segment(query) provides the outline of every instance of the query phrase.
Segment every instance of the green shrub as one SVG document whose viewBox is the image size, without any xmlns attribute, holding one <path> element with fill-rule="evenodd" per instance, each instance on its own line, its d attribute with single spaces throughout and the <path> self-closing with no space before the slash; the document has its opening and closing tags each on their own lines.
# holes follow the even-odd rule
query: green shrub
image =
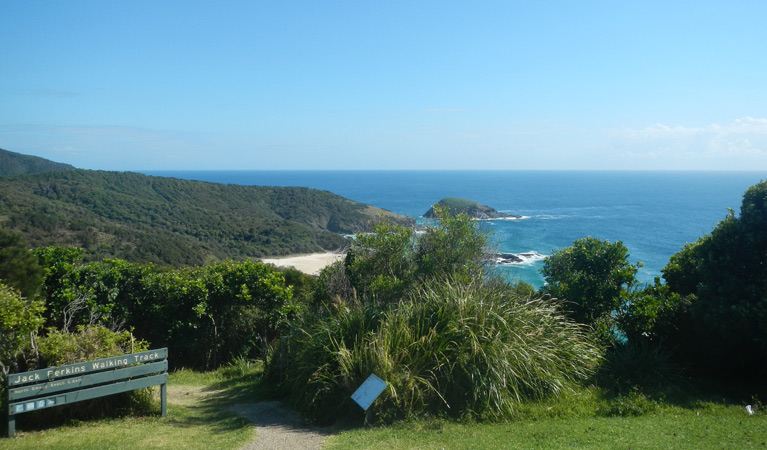
<svg viewBox="0 0 767 450">
<path fill-rule="evenodd" d="M 689 306 L 691 299 L 671 291 L 668 285 L 661 283 L 657 276 L 652 284 L 627 296 L 629 300 L 622 306 L 617 315 L 617 323 L 620 331 L 624 333 L 630 342 L 646 341 L 655 345 L 662 345 L 684 325 L 685 318 L 683 312 Z"/>
<path fill-rule="evenodd" d="M 30 350 L 30 339 L 44 323 L 43 313 L 44 309 L 44 302 L 24 299 L 20 293 L 0 282 L 0 373 L 4 378 L 11 371 L 15 372 L 18 368 L 18 358 L 23 356 L 25 350 Z"/>
<path fill-rule="evenodd" d="M 571 247 L 555 251 L 545 259 L 541 271 L 547 283 L 543 290 L 546 294 L 565 301 L 569 315 L 579 322 L 590 325 L 603 323 L 609 330 L 612 314 L 622 307 L 625 295 L 636 282 L 635 275 L 641 264 L 631 265 L 628 261 L 628 250 L 620 241 L 612 243 L 589 237 L 575 241 Z"/>
<path fill-rule="evenodd" d="M 275 268 L 274 270 L 282 274 L 285 285 L 291 287 L 293 291 L 293 298 L 296 303 L 304 305 L 312 304 L 312 293 L 316 284 L 316 278 L 291 267 L 287 268 Z"/>
<path fill-rule="evenodd" d="M 114 259 L 81 264 L 82 251 L 74 248 L 46 247 L 36 252 L 46 274 L 45 283 L 49 307 L 48 324 L 65 331 L 80 326 L 102 325 L 114 329 L 130 326 L 138 338 L 149 341 L 156 347 L 168 347 L 173 355 L 171 362 L 175 367 L 214 368 L 242 355 L 249 358 L 262 357 L 262 344 L 277 337 L 281 329 L 301 304 L 292 300 L 292 286 L 287 286 L 283 274 L 264 264 L 248 260 L 240 262 L 226 261 L 205 266 L 165 271 L 152 264 L 138 264 Z M 312 289 L 312 282 L 287 271 L 291 275 L 292 283 L 305 291 Z"/>
<path fill-rule="evenodd" d="M 468 282 L 484 274 L 484 267 L 487 260 L 487 247 L 490 235 L 479 228 L 478 224 L 465 214 L 452 215 L 446 208 L 435 205 L 434 210 L 439 220 L 436 226 L 427 227 L 425 231 L 419 238 L 415 256 L 416 272 L 422 281 L 449 276 L 458 278 L 464 282 Z"/>
<path fill-rule="evenodd" d="M 23 298 L 19 292 L 7 286 L 0 282 L 0 410 L 5 411 L 7 407 L 6 382 L 8 374 L 26 370 L 27 358 L 33 356 L 31 340 L 44 322 L 43 314 L 44 308 L 43 302 Z M 1 425 L 0 429 L 4 429 Z"/>
<path fill-rule="evenodd" d="M 47 326 L 62 328 L 64 324 L 64 310 L 73 302 L 79 298 L 80 276 L 78 265 L 83 257 L 83 249 L 72 247 L 51 246 L 47 247 L 39 247 L 33 250 L 44 273 L 44 286 L 47 310 L 45 315 Z"/>
<path fill-rule="evenodd" d="M 144 302 L 143 319 L 136 329 L 138 335 L 145 337 L 156 345 L 168 346 L 174 356 L 174 367 L 216 368 L 240 356 L 251 358 L 261 357 L 263 345 L 276 338 L 299 308 L 292 300 L 292 289 L 286 286 L 282 274 L 262 263 L 250 261 L 238 262 L 226 261 L 200 268 L 192 268 L 153 274 L 145 279 L 146 299 L 140 299 Z"/>
<path fill-rule="evenodd" d="M 400 303 L 383 308 L 353 303 L 343 304 L 331 313 L 296 328 L 283 341 L 270 368 L 281 372 L 283 389 L 288 393 L 290 401 L 311 420 L 325 422 L 362 413 L 349 397 L 368 375 L 375 373 L 390 384 L 377 401 L 374 411 L 384 420 L 429 414 L 460 416 L 473 415 L 495 419 L 511 417 L 521 402 L 560 393 L 574 383 L 591 375 L 601 357 L 599 349 L 580 326 L 565 318 L 556 305 L 537 298 L 518 297 L 509 286 L 474 281 L 467 284 L 452 278 L 446 280 L 431 280 Z"/>
<path fill-rule="evenodd" d="M 149 350 L 147 341 L 136 340 L 129 331 L 113 331 L 102 326 L 78 326 L 77 331 L 72 334 L 61 330 L 49 329 L 46 336 L 40 337 L 37 341 L 40 357 L 40 367 L 57 366 L 104 358 Z"/>
<path fill-rule="evenodd" d="M 416 244 L 414 230 L 385 222 L 381 222 L 375 225 L 374 233 L 358 235 L 352 247 L 348 250 L 344 265 L 344 271 L 359 298 L 380 302 L 387 302 L 396 301 L 410 289 L 414 282 L 414 248 Z"/>
<path fill-rule="evenodd" d="M 465 214 L 451 215 L 445 207 L 435 205 L 434 210 L 438 218 L 437 222 L 425 228 L 421 234 L 412 229 L 382 221 L 376 224 L 373 234 L 359 234 L 348 252 L 344 262 L 325 269 L 320 275 L 315 291 L 316 303 L 331 303 L 339 299 L 346 300 L 358 299 L 363 302 L 395 303 L 429 280 L 448 277 L 459 278 L 466 282 L 485 274 L 488 234 L 479 229 L 478 224 Z"/>
</svg>

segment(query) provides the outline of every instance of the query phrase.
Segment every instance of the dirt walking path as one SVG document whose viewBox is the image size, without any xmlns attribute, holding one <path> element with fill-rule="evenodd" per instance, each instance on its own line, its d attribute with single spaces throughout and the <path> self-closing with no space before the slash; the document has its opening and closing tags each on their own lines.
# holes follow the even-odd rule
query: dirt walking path
<svg viewBox="0 0 767 450">
<path fill-rule="evenodd" d="M 255 440 L 243 448 L 243 450 L 308 450 L 319 449 L 330 434 L 330 430 L 317 427 L 308 426 L 303 424 L 298 414 L 281 406 L 280 402 L 261 402 L 250 404 L 242 404 L 231 406 L 230 410 L 246 418 L 256 426 L 258 435 Z"/>
<path fill-rule="evenodd" d="M 228 410 L 242 416 L 256 426 L 257 436 L 252 442 L 245 446 L 242 450 L 309 450 L 320 449 L 327 438 L 331 433 L 330 429 L 311 426 L 305 424 L 297 413 L 282 406 L 281 402 L 269 401 L 263 402 L 231 405 Z M 189 405 L 198 404 L 204 400 L 226 395 L 225 390 L 219 390 L 186 386 L 168 386 L 169 401 L 180 404 Z"/>
</svg>

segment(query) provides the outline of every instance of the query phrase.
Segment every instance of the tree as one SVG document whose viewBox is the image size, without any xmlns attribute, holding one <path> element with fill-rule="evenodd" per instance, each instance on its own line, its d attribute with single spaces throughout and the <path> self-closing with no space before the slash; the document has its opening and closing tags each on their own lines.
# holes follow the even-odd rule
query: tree
<svg viewBox="0 0 767 450">
<path fill-rule="evenodd" d="M 286 324 L 296 306 L 292 302 L 292 288 L 285 285 L 283 274 L 262 263 L 248 260 L 243 262 L 226 261 L 218 264 L 208 266 L 196 274 L 205 281 L 206 299 L 195 307 L 195 311 L 203 321 L 198 328 L 205 342 L 199 343 L 201 349 L 205 348 L 210 352 L 209 367 L 217 367 L 221 362 L 230 360 L 239 356 L 257 356 L 263 344 L 279 337 L 279 332 Z"/>
<path fill-rule="evenodd" d="M 656 277 L 653 284 L 647 285 L 642 289 L 630 293 L 630 300 L 623 304 L 617 318 L 619 328 L 626 336 L 629 342 L 637 343 L 641 341 L 658 346 L 661 346 L 669 340 L 669 336 L 676 333 L 686 320 L 683 314 L 690 302 L 689 297 L 683 296 L 676 292 L 672 292 L 667 284 L 661 283 L 660 277 Z"/>
<path fill-rule="evenodd" d="M 358 235 L 353 246 L 349 249 L 344 263 L 345 271 L 349 279 L 349 283 L 360 297 L 368 297 L 380 302 L 396 301 L 413 285 L 414 269 L 413 257 L 415 244 L 413 229 L 382 221 L 375 225 L 374 233 Z"/>
<path fill-rule="evenodd" d="M 662 271 L 664 279 L 671 291 L 690 298 L 689 304 L 682 313 L 685 320 L 677 332 L 669 337 L 687 362 L 696 369 L 707 374 L 740 379 L 756 377 L 767 373 L 767 365 L 763 364 L 767 357 L 767 318 L 767 182 L 763 181 L 748 189 L 744 194 L 739 217 L 732 211 L 715 227 L 712 233 L 685 247 L 671 258 Z"/>
<path fill-rule="evenodd" d="M 65 323 L 64 312 L 70 304 L 79 298 L 80 275 L 78 266 L 83 256 L 84 250 L 76 247 L 49 246 L 35 248 L 33 252 L 43 270 L 44 278 L 44 292 L 47 308 L 45 316 L 48 326 L 63 328 Z"/>
<path fill-rule="evenodd" d="M 446 207 L 436 205 L 432 208 L 439 220 L 438 225 L 429 227 L 419 241 L 416 256 L 417 271 L 420 278 L 424 280 L 436 277 L 455 276 L 461 277 L 468 281 L 483 273 L 484 266 L 489 238 L 488 234 L 480 230 L 475 221 L 465 214 L 452 215 Z"/>
<path fill-rule="evenodd" d="M 326 269 L 320 276 L 316 291 L 324 301 L 335 300 L 336 295 L 348 300 L 349 292 L 362 300 L 386 303 L 399 301 L 416 287 L 430 280 L 452 278 L 467 282 L 483 276 L 488 235 L 480 230 L 476 223 L 466 214 L 451 215 L 446 208 L 435 206 L 434 210 L 439 219 L 438 224 L 427 227 L 421 234 L 412 229 L 385 222 L 379 222 L 371 234 L 358 234 L 343 264 L 343 270 L 337 265 Z"/>
<path fill-rule="evenodd" d="M 42 284 L 43 273 L 34 256 L 27 248 L 24 238 L 20 235 L 0 227 L 0 280 L 4 280 L 7 285 L 19 290 L 22 296 L 31 299 L 37 299 Z"/>
<path fill-rule="evenodd" d="M 555 251 L 545 260 L 541 271 L 546 281 L 543 292 L 553 297 L 565 300 L 570 316 L 576 321 L 587 324 L 594 324 L 599 320 L 603 320 L 622 307 L 623 299 L 632 287 L 637 283 L 635 275 L 641 263 L 633 265 L 628 262 L 628 249 L 619 241 L 612 243 L 591 237 L 587 237 L 574 242 L 571 247 Z"/>
</svg>

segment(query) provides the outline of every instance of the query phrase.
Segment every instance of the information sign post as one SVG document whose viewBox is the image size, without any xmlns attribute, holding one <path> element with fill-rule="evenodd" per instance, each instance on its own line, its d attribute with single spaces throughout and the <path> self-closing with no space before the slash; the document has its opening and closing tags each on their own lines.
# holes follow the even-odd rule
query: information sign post
<svg viewBox="0 0 767 450">
<path fill-rule="evenodd" d="M 38 410 L 158 385 L 161 385 L 161 412 L 163 417 L 167 417 L 167 385 L 168 373 L 167 348 L 160 349 L 49 368 L 9 375 L 7 380 L 8 410 L 8 437 L 14 437 L 16 415 Z"/>
</svg>

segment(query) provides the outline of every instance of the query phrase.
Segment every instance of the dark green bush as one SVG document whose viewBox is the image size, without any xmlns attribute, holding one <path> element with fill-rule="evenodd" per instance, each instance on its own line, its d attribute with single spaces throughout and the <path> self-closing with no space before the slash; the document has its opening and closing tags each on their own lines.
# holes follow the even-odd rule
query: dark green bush
<svg viewBox="0 0 767 450">
<path fill-rule="evenodd" d="M 9 374 L 27 370 L 28 360 L 34 360 L 31 340 L 44 322 L 42 314 L 44 310 L 43 302 L 34 300 L 28 300 L 22 297 L 18 291 L 5 285 L 0 280 L 0 410 L 7 411 L 6 381 Z"/>
<path fill-rule="evenodd" d="M 732 212 L 708 235 L 685 247 L 672 257 L 662 273 L 670 290 L 689 300 L 678 309 L 677 327 L 665 337 L 677 350 L 678 358 L 702 376 L 714 376 L 733 381 L 762 381 L 767 373 L 767 264 L 767 182 L 763 181 L 745 191 L 739 218 Z"/>
<path fill-rule="evenodd" d="M 640 387 L 657 392 L 679 389 L 684 383 L 681 367 L 673 361 L 671 353 L 661 344 L 642 339 L 631 339 L 623 343 L 615 343 L 606 351 L 604 363 L 600 366 L 597 378 L 600 386 L 613 394 L 624 395 L 636 388 Z"/>
<path fill-rule="evenodd" d="M 23 297 L 30 299 L 37 299 L 41 290 L 43 277 L 42 271 L 35 257 L 28 249 L 25 239 L 19 234 L 0 227 L 0 278 L 5 284 L 14 288 L 20 292 Z"/>
</svg>

